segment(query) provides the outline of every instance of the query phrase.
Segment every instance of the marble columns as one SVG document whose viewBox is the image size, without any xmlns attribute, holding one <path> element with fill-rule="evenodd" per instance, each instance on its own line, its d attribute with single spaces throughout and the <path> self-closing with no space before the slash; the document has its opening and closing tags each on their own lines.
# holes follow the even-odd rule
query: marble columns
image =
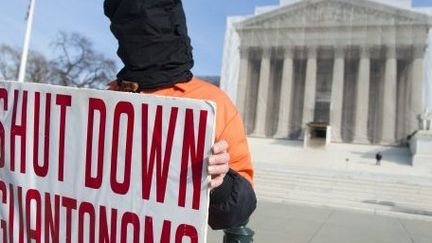
<svg viewBox="0 0 432 243">
<path fill-rule="evenodd" d="M 299 104 L 298 109 L 303 108 L 301 116 L 302 126 L 314 121 L 317 92 L 318 68 L 318 54 L 316 45 L 304 48 L 306 59 L 306 75 L 305 80 L 295 80 L 296 54 L 294 47 L 285 47 L 282 55 L 273 56 L 273 60 L 283 56 L 283 67 L 281 71 L 281 94 L 277 101 L 272 101 L 271 93 L 280 91 L 268 92 L 273 85 L 269 82 L 279 82 L 272 79 L 271 71 L 276 69 L 272 67 L 272 48 L 268 47 L 261 50 L 260 61 L 252 64 L 250 48 L 241 49 L 240 76 L 237 97 L 237 106 L 244 118 L 246 113 L 254 114 L 246 123 L 255 125 L 251 128 L 253 136 L 264 137 L 289 138 L 292 126 L 293 102 L 299 99 L 303 99 L 303 105 Z M 354 136 L 352 142 L 360 144 L 370 144 L 368 137 L 368 129 L 372 129 L 380 139 L 375 142 L 382 144 L 396 144 L 397 106 L 397 94 L 398 64 L 396 46 L 381 46 L 385 55 L 383 73 L 376 74 L 373 82 L 380 82 L 371 84 L 371 70 L 377 71 L 371 68 L 371 46 L 360 47 L 358 66 L 358 73 L 348 73 L 352 76 L 357 75 L 352 88 L 355 92 L 353 106 L 348 112 L 352 112 L 354 121 L 352 129 Z M 343 110 L 345 78 L 348 63 L 347 59 L 349 47 L 334 47 L 334 58 L 330 104 L 329 124 L 332 128 L 332 142 L 342 142 L 342 132 L 344 112 Z M 398 92 L 404 92 L 408 109 L 405 122 L 408 123 L 407 132 L 411 133 L 418 129 L 417 115 L 423 112 L 423 97 L 422 93 L 424 64 L 423 65 L 424 47 L 415 46 L 409 72 L 405 73 L 410 83 L 406 89 Z M 368 122 L 371 108 L 379 109 L 379 123 L 374 127 L 368 128 Z M 372 84 L 381 90 L 376 99 L 379 105 L 375 106 L 370 104 L 370 90 Z M 275 102 L 279 102 L 279 109 L 276 114 L 268 114 L 268 107 Z M 256 94 L 256 97 L 250 97 L 250 101 L 256 99 L 256 105 L 246 105 L 246 97 L 247 93 Z M 304 85 L 300 82 L 304 82 L 305 89 L 304 93 L 295 93 L 294 88 L 298 85 Z M 384 58 L 380 50 L 373 58 Z M 268 129 L 269 124 L 275 124 L 276 128 Z M 303 53 L 298 53 L 300 64 Z M 275 131 L 275 134 L 266 134 L 266 131 Z M 270 119 L 277 119 L 277 123 L 269 122 Z M 280 50 L 280 47 L 273 47 L 273 50 Z M 253 92 L 246 92 L 253 87 Z M 378 50 L 377 46 L 372 50 Z M 256 109 L 252 111 L 247 109 Z"/>
<path fill-rule="evenodd" d="M 393 46 L 387 46 L 387 56 L 385 64 L 384 89 L 383 87 L 383 104 L 381 124 L 382 130 L 382 137 L 381 142 L 385 144 L 390 144 L 394 143 L 395 139 L 396 129 L 396 115 L 397 93 L 397 67 L 396 48 Z"/>
<path fill-rule="evenodd" d="M 357 82 L 357 89 L 355 113 L 354 142 L 359 143 L 369 143 L 367 137 L 368 112 L 369 104 L 370 75 L 370 48 L 366 47 L 361 47 L 360 52 L 359 70 Z"/>
<path fill-rule="evenodd" d="M 281 90 L 278 119 L 277 131 L 274 137 L 281 138 L 287 138 L 290 132 L 289 127 L 290 118 L 293 92 L 294 66 L 294 50 L 290 47 L 286 47 L 284 50 L 284 59 L 282 75 L 282 81 Z"/>
<path fill-rule="evenodd" d="M 302 124 L 304 125 L 310 122 L 313 122 L 314 118 L 315 103 L 316 91 L 317 69 L 317 48 L 313 46 L 308 47 L 307 54 L 307 64 L 306 71 L 305 90 L 304 98 L 303 115 L 303 119 Z"/>
<path fill-rule="evenodd" d="M 411 77 L 411 93 L 409 97 L 411 97 L 410 104 L 412 108 L 412 111 L 410 111 L 410 119 L 411 119 L 410 123 L 411 127 L 409 132 L 411 133 L 415 131 L 419 128 L 418 123 L 418 116 L 424 112 L 423 97 L 424 68 L 424 59 L 425 47 L 419 47 L 415 46 L 413 52 L 413 57 Z"/>
<path fill-rule="evenodd" d="M 334 60 L 333 75 L 331 96 L 330 113 L 330 122 L 332 129 L 332 140 L 338 142 L 342 142 L 341 133 L 342 121 L 343 101 L 344 81 L 345 59 L 345 55 L 344 51 L 346 51 L 341 47 L 337 47 L 334 52 Z"/>
<path fill-rule="evenodd" d="M 248 85 L 247 83 L 249 79 L 250 75 L 249 76 L 250 71 L 249 62 L 249 56 L 250 56 L 248 48 L 240 48 L 240 60 L 239 81 L 237 91 L 237 107 L 243 119 L 247 118 L 246 117 L 246 97 Z"/>
<path fill-rule="evenodd" d="M 264 138 L 266 129 L 267 106 L 269 102 L 269 88 L 271 65 L 271 49 L 266 47 L 263 51 L 262 55 L 260 73 L 259 83 L 258 88 L 257 107 L 255 121 L 255 125 L 253 133 L 254 136 L 260 136 Z"/>
</svg>

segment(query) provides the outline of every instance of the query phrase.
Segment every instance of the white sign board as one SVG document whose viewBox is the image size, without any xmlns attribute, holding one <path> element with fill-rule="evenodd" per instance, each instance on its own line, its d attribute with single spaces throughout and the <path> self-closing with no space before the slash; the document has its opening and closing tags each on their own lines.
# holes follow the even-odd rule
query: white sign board
<svg viewBox="0 0 432 243">
<path fill-rule="evenodd" d="M 208 202 L 208 186 L 207 161 L 214 139 L 215 106 L 211 102 L 188 99 L 182 99 L 109 91 L 102 91 L 13 82 L 0 82 L 0 242 L 130 242 L 197 243 L 206 241 Z"/>
</svg>

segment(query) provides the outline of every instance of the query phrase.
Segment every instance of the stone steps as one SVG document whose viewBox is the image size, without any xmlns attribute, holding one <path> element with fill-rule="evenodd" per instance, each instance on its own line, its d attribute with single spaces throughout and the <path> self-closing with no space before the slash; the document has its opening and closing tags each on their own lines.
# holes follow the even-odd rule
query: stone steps
<svg viewBox="0 0 432 243">
<path fill-rule="evenodd" d="M 281 188 L 301 189 L 305 187 L 314 187 L 319 189 L 323 192 L 344 191 L 355 193 L 380 194 L 380 193 L 402 195 L 408 196 L 408 195 L 432 197 L 432 187 L 430 188 L 426 186 L 411 186 L 407 187 L 402 185 L 394 184 L 381 184 L 383 183 L 366 184 L 353 180 L 345 180 L 341 181 L 337 178 L 331 178 L 324 180 L 311 177 L 309 178 L 279 178 L 261 177 L 257 176 L 256 183 L 257 185 L 266 184 L 270 184 L 276 187 Z"/>
<path fill-rule="evenodd" d="M 372 193 L 373 194 L 363 193 L 355 193 L 348 191 L 342 191 L 335 189 L 334 191 L 326 192 L 321 188 L 315 187 L 302 187 L 300 190 L 295 188 L 278 188 L 272 185 L 266 186 L 257 186 L 257 191 L 259 195 L 263 195 L 267 198 L 275 195 L 284 197 L 284 195 L 288 195 L 290 198 L 294 194 L 308 197 L 309 194 L 317 197 L 321 201 L 325 199 L 335 199 L 350 202 L 356 202 L 364 204 L 386 204 L 392 206 L 401 206 L 415 208 L 430 208 L 432 211 L 432 207 L 430 204 L 431 197 L 407 196 L 401 193 L 392 195 L 383 193 L 379 195 Z"/>
<path fill-rule="evenodd" d="M 432 215 L 432 182 L 425 178 L 412 180 L 411 177 L 370 174 L 355 174 L 348 172 L 323 172 L 307 170 L 279 170 L 274 168 L 262 169 L 257 169 L 255 182 L 258 199 L 269 201 L 316 204 L 323 206 L 359 209 L 377 211 L 396 211 L 404 213 L 409 213 L 425 215 Z"/>
<path fill-rule="evenodd" d="M 295 193 L 293 192 L 300 193 L 309 192 L 321 195 L 325 198 L 329 196 L 335 198 L 337 198 L 351 201 L 366 202 L 391 202 L 395 204 L 407 204 L 419 206 L 427 206 L 432 207 L 430 204 L 432 197 L 428 196 L 399 193 L 390 193 L 382 192 L 380 193 L 354 192 L 347 190 L 343 190 L 337 189 L 327 190 L 322 187 L 317 187 L 307 186 L 299 188 L 279 187 L 272 185 L 266 186 L 257 186 L 257 191 L 265 193 L 274 191 L 273 192 L 286 194 Z"/>
<path fill-rule="evenodd" d="M 393 195 L 418 196 L 428 198 L 432 198 L 432 195 L 428 189 L 418 189 L 418 188 L 414 190 L 402 189 L 396 187 L 390 188 L 385 188 L 378 186 L 364 186 L 351 183 L 347 184 L 327 184 L 320 181 L 307 181 L 305 180 L 289 182 L 279 183 L 275 181 L 266 181 L 256 180 L 257 187 L 264 185 L 271 185 L 270 189 L 275 188 L 285 190 L 283 189 L 300 190 L 306 190 L 315 188 L 317 192 L 327 193 L 338 192 L 346 192 L 351 193 L 355 195 L 364 195 L 362 194 L 377 196 L 381 194 L 388 195 Z"/>
<path fill-rule="evenodd" d="M 268 169 L 258 168 L 257 175 L 259 177 L 269 177 L 276 178 L 280 177 L 285 178 L 297 178 L 308 177 L 312 176 L 315 178 L 334 181 L 333 179 L 337 179 L 341 181 L 346 180 L 350 181 L 355 180 L 361 183 L 368 184 L 366 183 L 373 184 L 379 182 L 384 185 L 388 184 L 392 185 L 397 182 L 400 186 L 418 186 L 419 184 L 423 186 L 428 186 L 432 187 L 432 177 L 429 177 L 422 180 L 418 180 L 422 178 L 420 177 L 387 175 L 379 174 L 364 173 L 360 173 L 349 171 L 340 171 L 336 172 L 332 171 L 315 170 L 307 170 L 303 168 L 299 169 L 281 170 Z"/>
<path fill-rule="evenodd" d="M 367 204 L 353 201 L 339 200 L 334 198 L 328 199 L 323 200 L 322 197 L 313 197 L 310 195 L 305 196 L 304 194 L 291 194 L 291 196 L 276 194 L 270 192 L 266 195 L 260 195 L 258 192 L 258 198 L 259 200 L 282 203 L 304 204 L 317 206 L 322 207 L 337 208 L 370 212 L 377 214 L 386 215 L 395 215 L 401 217 L 417 218 L 424 220 L 432 220 L 432 212 L 428 209 L 405 207 L 407 206 L 396 206 L 398 207 L 376 204 Z"/>
<path fill-rule="evenodd" d="M 395 176 L 391 177 L 387 175 L 363 175 L 359 174 L 354 176 L 350 175 L 352 172 L 325 173 L 320 171 L 313 173 L 308 172 L 306 173 L 295 171 L 287 170 L 289 171 L 278 171 L 264 170 L 260 169 L 256 175 L 258 179 L 262 178 L 266 180 L 272 180 L 272 179 L 285 181 L 294 180 L 308 179 L 312 178 L 315 180 L 319 180 L 323 182 L 327 181 L 331 183 L 340 183 L 345 184 L 354 181 L 358 184 L 365 185 L 372 185 L 374 186 L 378 184 L 382 186 L 382 187 L 398 185 L 398 188 L 405 188 L 411 190 L 420 186 L 423 188 L 432 188 L 432 177 L 423 179 L 418 177 L 399 177 Z"/>
<path fill-rule="evenodd" d="M 262 194 L 258 192 L 258 198 L 262 200 L 266 200 L 276 202 L 287 202 L 298 203 L 317 204 L 332 207 L 341 207 L 343 208 L 348 207 L 352 207 L 357 209 L 364 208 L 369 208 L 384 210 L 390 210 L 390 206 L 375 204 L 366 205 L 366 204 L 355 201 L 345 200 L 332 197 L 323 197 L 322 195 L 309 192 L 298 193 L 294 192 L 290 194 L 277 193 L 273 192 L 266 192 Z"/>
</svg>

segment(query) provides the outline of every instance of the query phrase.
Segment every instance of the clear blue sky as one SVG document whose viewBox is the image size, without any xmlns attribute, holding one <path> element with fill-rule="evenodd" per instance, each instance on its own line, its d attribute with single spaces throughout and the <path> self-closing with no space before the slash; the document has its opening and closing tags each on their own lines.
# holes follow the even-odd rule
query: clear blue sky
<svg viewBox="0 0 432 243">
<path fill-rule="evenodd" d="M 103 14 L 102 0 L 37 0 L 36 13 L 31 48 L 39 51 L 49 56 L 51 55 L 49 44 L 59 30 L 80 32 L 94 41 L 95 48 L 107 56 L 117 60 L 116 51 L 116 43 L 109 30 L 109 22 Z M 256 6 L 278 4 L 279 0 L 183 0 L 188 20 L 189 32 L 193 42 L 195 62 L 194 73 L 200 75 L 219 75 L 221 67 L 223 43 L 227 16 L 252 14 Z M 24 21 L 28 6 L 28 0 L 4 0 L 0 9 L 0 44 L 10 44 L 18 47 L 22 46 L 25 22 Z M 413 0 L 413 6 L 432 6 L 432 0 Z"/>
</svg>

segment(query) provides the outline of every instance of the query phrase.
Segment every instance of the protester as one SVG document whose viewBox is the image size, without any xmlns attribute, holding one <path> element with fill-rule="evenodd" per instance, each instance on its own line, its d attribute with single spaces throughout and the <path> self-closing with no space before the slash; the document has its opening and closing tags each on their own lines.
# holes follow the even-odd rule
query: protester
<svg viewBox="0 0 432 243">
<path fill-rule="evenodd" d="M 382 156 L 381 152 L 379 152 L 375 155 L 376 161 L 376 165 L 379 166 L 381 165 L 381 161 L 383 156 Z"/>
<path fill-rule="evenodd" d="M 256 207 L 256 197 L 252 186 L 254 172 L 242 121 L 238 111 L 228 97 L 219 88 L 192 76 L 191 70 L 193 66 L 192 47 L 188 36 L 185 16 L 181 0 L 105 0 L 104 5 L 105 14 L 111 21 L 111 31 L 118 40 L 119 46 L 117 54 L 125 65 L 123 69 L 118 73 L 116 81 L 110 83 L 110 89 L 114 90 L 207 100 L 214 101 L 217 105 L 215 138 L 217 142 L 212 146 L 212 154 L 209 158 L 208 172 L 211 176 L 210 189 L 209 225 L 214 229 L 225 229 L 245 223 Z"/>
</svg>

